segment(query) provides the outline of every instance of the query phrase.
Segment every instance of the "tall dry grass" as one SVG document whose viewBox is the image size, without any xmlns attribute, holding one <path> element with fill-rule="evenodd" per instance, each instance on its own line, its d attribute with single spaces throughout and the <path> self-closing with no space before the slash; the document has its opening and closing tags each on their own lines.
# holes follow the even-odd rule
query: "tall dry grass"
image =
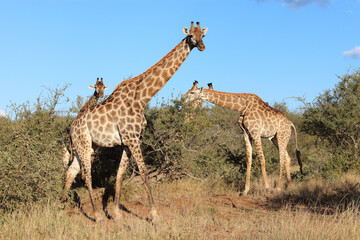
<svg viewBox="0 0 360 240">
<path fill-rule="evenodd" d="M 189 179 L 184 179 L 180 181 L 153 184 L 153 190 L 159 214 L 163 220 L 158 224 L 154 225 L 142 219 L 128 214 L 119 222 L 109 220 L 95 224 L 80 214 L 72 213 L 59 209 L 59 203 L 53 202 L 40 206 L 31 206 L 28 212 L 21 210 L 2 216 L 0 230 L 1 239 L 357 239 L 360 235 L 360 221 L 358 208 L 350 206 L 340 211 L 334 210 L 332 214 L 315 212 L 309 207 L 302 205 L 296 205 L 288 199 L 281 204 L 272 202 L 272 198 L 277 198 L 281 194 L 269 194 L 266 201 L 260 190 L 256 189 L 253 192 L 259 194 L 246 197 L 240 197 L 237 192 L 222 183 L 221 179 L 209 179 L 202 182 Z M 148 211 L 144 187 L 130 184 L 125 187 L 122 202 L 129 210 L 140 215 Z M 310 188 L 311 183 L 295 183 L 293 187 L 286 190 L 294 194 L 296 190 L 301 191 L 305 188 Z M 345 183 L 350 176 L 340 179 Z M 329 185 L 322 185 L 319 187 L 329 187 Z M 253 188 L 257 188 L 257 184 L 254 184 Z"/>
</svg>

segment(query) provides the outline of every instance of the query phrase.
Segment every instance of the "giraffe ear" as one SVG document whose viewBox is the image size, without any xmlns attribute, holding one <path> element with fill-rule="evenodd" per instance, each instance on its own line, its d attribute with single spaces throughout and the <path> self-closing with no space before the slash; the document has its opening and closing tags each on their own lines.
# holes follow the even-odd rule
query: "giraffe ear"
<svg viewBox="0 0 360 240">
<path fill-rule="evenodd" d="M 205 35 L 207 33 L 208 29 L 208 27 L 206 27 L 202 29 L 202 34 Z"/>
<path fill-rule="evenodd" d="M 104 87 L 105 90 L 110 88 L 107 86 Z"/>
<path fill-rule="evenodd" d="M 186 27 L 183 27 L 183 32 L 185 35 L 189 35 L 190 32 L 189 31 Z"/>
<path fill-rule="evenodd" d="M 201 93 L 204 89 L 204 86 L 203 85 L 200 89 Z"/>
<path fill-rule="evenodd" d="M 89 89 L 94 89 L 96 87 L 93 85 L 88 86 Z"/>
</svg>

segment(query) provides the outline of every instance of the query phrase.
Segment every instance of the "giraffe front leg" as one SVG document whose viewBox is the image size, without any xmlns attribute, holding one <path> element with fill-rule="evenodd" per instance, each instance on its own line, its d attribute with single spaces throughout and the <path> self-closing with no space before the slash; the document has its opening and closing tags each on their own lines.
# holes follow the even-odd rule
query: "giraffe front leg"
<svg viewBox="0 0 360 240">
<path fill-rule="evenodd" d="M 246 160 L 247 166 L 246 177 L 245 188 L 241 195 L 245 196 L 247 195 L 249 190 L 250 190 L 251 172 L 252 158 L 252 147 L 251 140 L 249 136 L 244 129 L 244 137 L 245 141 L 246 153 L 247 158 Z"/>
<path fill-rule="evenodd" d="M 135 160 L 139 170 L 142 179 L 146 188 L 148 195 L 149 202 L 150 206 L 150 213 L 153 222 L 159 222 L 160 220 L 155 207 L 154 208 L 154 203 L 152 195 L 151 189 L 148 178 L 148 174 L 143 158 L 140 147 L 139 141 L 138 140 L 131 142 L 134 143 L 128 146 L 131 153 Z"/>
<path fill-rule="evenodd" d="M 261 137 L 257 137 L 255 138 L 254 139 L 254 144 L 257 152 L 258 158 L 260 162 L 262 173 L 264 181 L 265 189 L 267 190 L 269 189 L 269 185 L 268 181 L 267 176 L 265 165 L 265 158 L 263 152 L 261 140 Z"/>
</svg>

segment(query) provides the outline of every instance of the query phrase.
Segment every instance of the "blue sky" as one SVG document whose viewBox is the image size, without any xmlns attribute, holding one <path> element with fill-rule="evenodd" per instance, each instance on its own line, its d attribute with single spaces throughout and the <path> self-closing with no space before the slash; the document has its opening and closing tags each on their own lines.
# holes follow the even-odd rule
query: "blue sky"
<svg viewBox="0 0 360 240">
<path fill-rule="evenodd" d="M 209 28 L 204 41 L 206 48 L 202 53 L 194 49 L 184 63 L 151 103 L 183 94 L 191 87 L 195 79 L 202 85 L 212 82 L 216 90 L 228 92 L 244 92 L 256 94 L 271 104 L 293 96 L 305 97 L 309 102 L 325 90 L 333 88 L 339 80 L 337 76 L 360 67 L 360 0 L 354 0 L 210 0 L 141 0 L 126 1 L 104 0 L 17 0 L 10 1 L 0 0 L 0 77 L 3 88 L 0 95 L 0 112 L 12 110 L 8 106 L 11 102 L 19 104 L 29 101 L 33 103 L 40 94 L 48 94 L 43 86 L 51 88 L 60 87 L 67 83 L 71 84 L 64 94 L 73 102 L 78 95 L 86 97 L 94 93 L 87 86 L 95 83 L 97 77 L 103 77 L 105 84 L 111 88 L 105 93 L 109 95 L 116 85 L 126 78 L 140 74 L 157 62 L 184 38 L 182 27 L 190 27 L 190 21 L 199 21 L 201 26 Z M 294 111 L 303 104 L 291 99 L 286 99 L 288 106 Z M 60 110 L 67 110 L 70 104 L 60 105 Z"/>
</svg>

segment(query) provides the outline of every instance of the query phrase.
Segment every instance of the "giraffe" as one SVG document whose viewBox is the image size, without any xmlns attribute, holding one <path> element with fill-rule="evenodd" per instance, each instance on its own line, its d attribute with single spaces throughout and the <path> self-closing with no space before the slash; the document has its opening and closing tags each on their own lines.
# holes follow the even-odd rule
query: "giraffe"
<svg viewBox="0 0 360 240">
<path fill-rule="evenodd" d="M 65 175 L 65 184 L 62 198 L 64 201 L 77 173 L 82 170 L 89 193 L 93 211 L 95 216 L 95 220 L 102 220 L 102 215 L 98 212 L 94 201 L 91 177 L 91 162 L 90 157 L 95 146 L 108 147 L 121 146 L 121 158 L 116 178 L 115 191 L 115 219 L 120 219 L 121 215 L 119 205 L 122 178 L 125 173 L 130 157 L 133 157 L 137 165 L 146 189 L 150 208 L 150 214 L 154 222 L 159 220 L 153 199 L 149 182 L 148 183 L 147 171 L 140 148 L 140 136 L 146 125 L 146 120 L 144 114 L 144 108 L 150 100 L 166 83 L 178 69 L 188 56 L 191 50 L 197 47 L 201 52 L 206 48 L 202 40 L 208 29 L 208 28 L 200 29 L 200 23 L 195 27 L 192 21 L 190 30 L 184 27 L 182 32 L 187 36 L 163 58 L 145 72 L 133 78 L 124 81 L 117 85 L 111 95 L 101 103 L 94 107 L 85 110 L 71 125 L 71 138 L 76 150 L 77 161 L 73 161 Z"/>
<path fill-rule="evenodd" d="M 87 88 L 91 89 L 95 89 L 94 93 L 90 98 L 84 105 L 80 110 L 80 112 L 82 112 L 86 110 L 87 108 L 91 108 L 95 106 L 98 102 L 98 99 L 104 97 L 104 90 L 106 90 L 110 87 L 104 85 L 103 82 L 103 77 L 99 82 L 99 78 L 97 78 L 97 81 L 95 85 L 91 85 Z"/>
<path fill-rule="evenodd" d="M 82 112 L 89 108 L 94 107 L 98 102 L 99 98 L 103 98 L 104 96 L 104 90 L 108 89 L 108 86 L 105 86 L 103 82 L 103 78 L 102 77 L 100 82 L 98 77 L 95 85 L 91 85 L 87 88 L 91 89 L 95 89 L 94 93 L 93 94 L 90 98 L 82 107 L 79 112 Z M 65 146 L 65 143 L 62 150 L 63 152 L 63 158 L 62 160 L 65 170 L 69 167 L 69 163 L 72 161 L 73 157 L 74 149 L 72 146 L 71 141 L 67 141 L 69 142 L 68 147 Z"/>
<path fill-rule="evenodd" d="M 260 163 L 265 186 L 266 189 L 270 189 L 265 168 L 265 160 L 262 149 L 261 138 L 267 138 L 272 141 L 278 150 L 280 155 L 280 173 L 278 179 L 277 190 L 281 189 L 280 185 L 284 167 L 285 167 L 287 185 L 291 184 L 290 169 L 290 165 L 291 159 L 286 148 L 291 135 L 291 128 L 294 128 L 297 160 L 302 174 L 302 165 L 300 157 L 300 152 L 297 143 L 297 133 L 294 124 L 280 111 L 271 107 L 258 96 L 254 94 L 240 93 L 229 93 L 216 91 L 212 89 L 197 88 L 197 82 L 194 82 L 192 87 L 183 97 L 186 102 L 200 101 L 208 101 L 217 105 L 231 109 L 240 112 L 240 116 L 238 123 L 244 133 L 247 161 L 247 167 L 245 188 L 241 195 L 246 195 L 250 189 L 250 181 L 252 158 L 252 144 L 254 144 Z"/>
<path fill-rule="evenodd" d="M 194 111 L 197 108 L 203 105 L 205 101 L 205 100 L 198 98 L 200 99 L 197 99 L 192 102 L 191 103 L 189 107 L 190 112 L 186 112 L 185 115 L 185 121 L 183 122 L 187 123 L 193 119 L 196 114 Z M 208 85 L 209 89 L 213 89 L 212 83 L 208 83 Z M 199 82 L 196 80 L 195 79 L 194 84 L 196 84 Z"/>
</svg>

